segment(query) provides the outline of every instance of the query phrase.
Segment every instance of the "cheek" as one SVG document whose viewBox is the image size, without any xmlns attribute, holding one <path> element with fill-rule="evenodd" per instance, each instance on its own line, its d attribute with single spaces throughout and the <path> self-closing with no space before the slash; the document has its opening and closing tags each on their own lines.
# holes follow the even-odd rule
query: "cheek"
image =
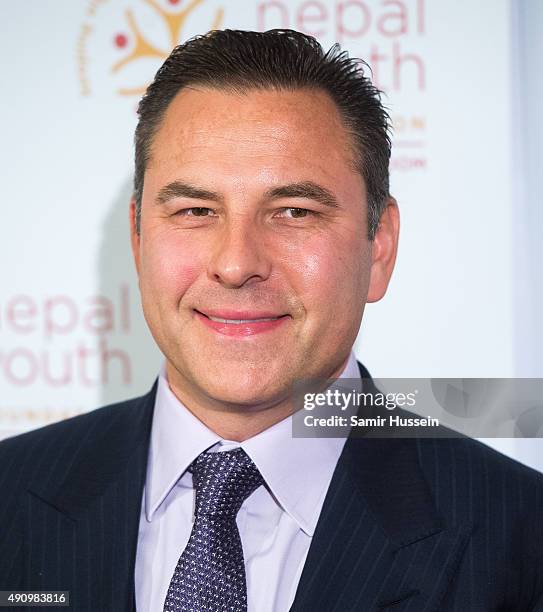
<svg viewBox="0 0 543 612">
<path fill-rule="evenodd" d="M 155 291 L 154 299 L 158 301 L 177 301 L 194 282 L 201 270 L 201 264 L 198 258 L 198 250 L 186 241 L 180 240 L 179 236 L 162 234 L 161 235 L 143 242 L 142 255 L 142 269 L 144 285 L 151 291 Z"/>
<path fill-rule="evenodd" d="M 353 299 L 346 299 L 346 296 L 356 296 L 354 301 L 363 301 L 369 278 L 370 254 L 366 244 L 357 236 L 341 235 L 307 241 L 294 252 L 290 253 L 288 264 L 291 278 L 296 279 L 293 283 L 308 313 L 322 311 L 337 311 L 353 303 Z"/>
<path fill-rule="evenodd" d="M 337 284 L 351 284 L 359 280 L 361 275 L 366 276 L 364 269 L 369 272 L 371 255 L 365 241 L 354 235 L 347 233 L 343 233 L 339 235 L 318 236 L 308 240 L 295 251 L 289 253 L 290 266 L 295 269 L 299 269 L 304 278 L 308 284 L 327 285 L 333 287 Z"/>
</svg>

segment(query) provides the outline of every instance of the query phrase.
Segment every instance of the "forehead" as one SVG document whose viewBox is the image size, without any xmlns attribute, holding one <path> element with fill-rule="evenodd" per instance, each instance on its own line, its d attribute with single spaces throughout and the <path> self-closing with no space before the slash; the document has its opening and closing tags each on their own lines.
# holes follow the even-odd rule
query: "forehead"
<svg viewBox="0 0 543 612">
<path fill-rule="evenodd" d="M 278 165 L 310 166 L 328 173 L 341 169 L 352 172 L 355 168 L 355 153 L 351 137 L 344 125 L 337 107 L 328 94 L 321 90 L 301 89 L 290 91 L 269 89 L 261 90 L 250 90 L 240 93 L 211 88 L 186 87 L 175 96 L 165 113 L 160 126 L 153 140 L 148 168 L 159 167 L 173 163 L 177 165 L 215 160 L 225 164 L 269 162 Z"/>
</svg>

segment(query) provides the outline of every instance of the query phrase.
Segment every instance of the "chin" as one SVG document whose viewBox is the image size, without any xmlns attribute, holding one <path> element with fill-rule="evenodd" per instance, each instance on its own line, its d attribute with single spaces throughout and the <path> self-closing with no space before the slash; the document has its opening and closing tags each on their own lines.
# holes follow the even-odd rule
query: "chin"
<svg viewBox="0 0 543 612">
<path fill-rule="evenodd" d="M 274 402 L 281 398 L 285 385 L 281 385 L 276 377 L 269 376 L 263 377 L 262 372 L 248 371 L 244 373 L 234 372 L 226 367 L 219 376 L 206 377 L 200 382 L 201 386 L 210 397 L 221 403 L 251 406 Z"/>
</svg>

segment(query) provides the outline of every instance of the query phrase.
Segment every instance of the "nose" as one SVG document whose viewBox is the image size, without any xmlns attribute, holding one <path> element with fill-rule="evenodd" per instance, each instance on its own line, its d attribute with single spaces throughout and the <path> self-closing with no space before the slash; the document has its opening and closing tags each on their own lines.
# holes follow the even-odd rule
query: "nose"
<svg viewBox="0 0 543 612">
<path fill-rule="evenodd" d="M 213 281 L 218 282 L 228 288 L 237 288 L 265 280 L 269 277 L 271 269 L 271 262 L 265 251 L 265 245 L 254 220 L 238 218 L 226 222 L 217 235 L 213 251 L 208 264 L 208 275 Z"/>
</svg>

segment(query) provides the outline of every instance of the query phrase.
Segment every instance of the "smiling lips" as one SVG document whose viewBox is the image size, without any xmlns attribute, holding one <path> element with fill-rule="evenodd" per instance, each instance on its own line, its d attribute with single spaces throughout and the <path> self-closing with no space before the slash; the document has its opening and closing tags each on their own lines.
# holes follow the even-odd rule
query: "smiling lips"
<svg viewBox="0 0 543 612">
<path fill-rule="evenodd" d="M 242 337 L 250 336 L 275 329 L 284 323 L 290 316 L 286 314 L 279 315 L 269 312 L 233 311 L 208 311 L 205 313 L 195 310 L 195 314 L 200 321 L 209 328 L 223 335 Z"/>
</svg>

